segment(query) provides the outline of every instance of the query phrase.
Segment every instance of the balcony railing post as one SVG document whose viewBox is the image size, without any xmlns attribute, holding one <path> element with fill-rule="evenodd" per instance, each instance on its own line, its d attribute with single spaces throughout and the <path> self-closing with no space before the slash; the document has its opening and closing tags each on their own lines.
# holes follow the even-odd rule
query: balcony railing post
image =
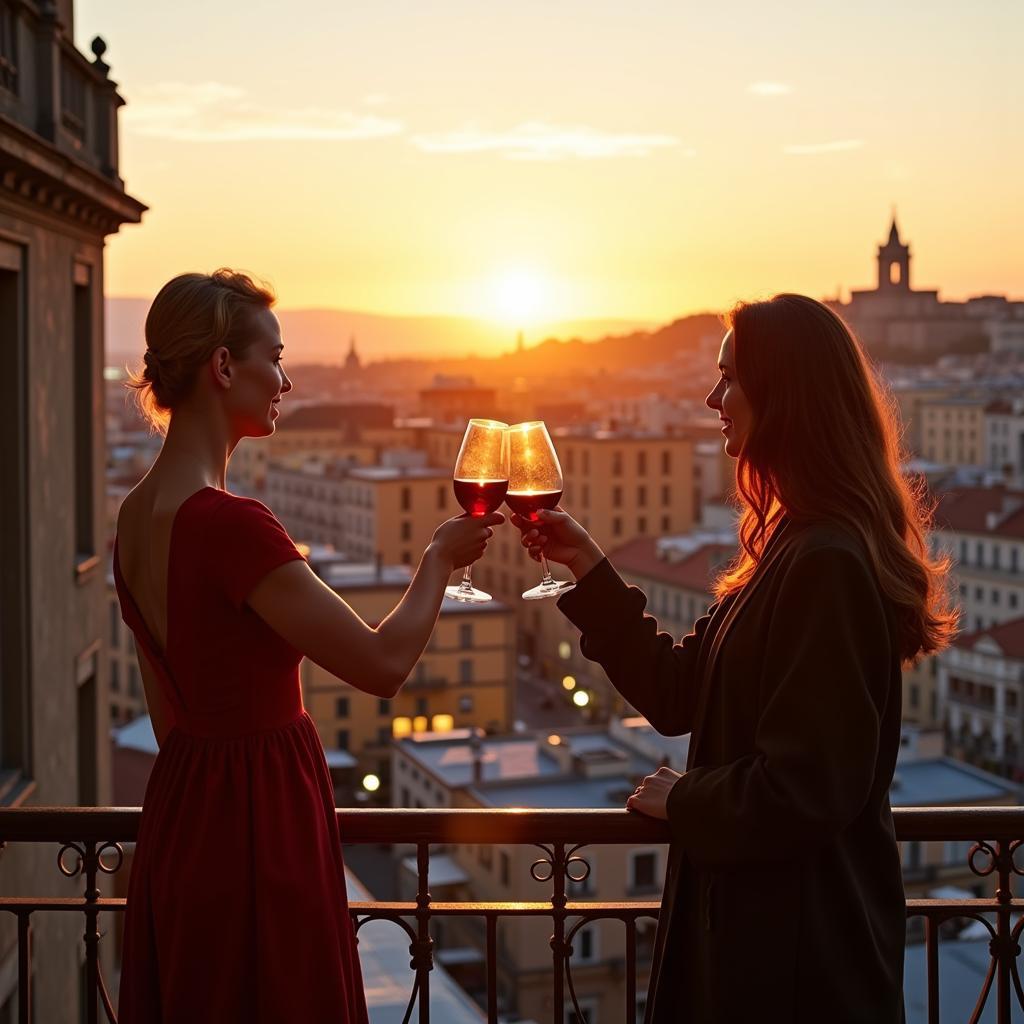
<svg viewBox="0 0 1024 1024">
<path fill-rule="evenodd" d="M 998 885 L 996 896 L 998 902 L 997 919 L 997 938 L 992 942 L 997 969 L 997 1019 L 1000 1024 L 1010 1024 L 1012 1011 L 1011 1000 L 1011 967 L 1020 952 L 1020 947 L 1012 934 L 1011 907 L 1013 896 L 1010 877 L 1014 869 L 1013 859 L 1016 843 L 1001 841 L 997 844 L 998 854 L 996 861 L 998 874 Z"/>
<path fill-rule="evenodd" d="M 417 900 L 417 940 L 410 949 L 412 956 L 412 966 L 416 973 L 416 982 L 419 1004 L 419 1024 L 429 1024 L 430 1016 L 429 991 L 429 974 L 433 966 L 432 949 L 433 945 L 429 929 L 431 912 L 430 907 L 431 897 L 428 886 L 429 856 L 429 843 L 417 843 L 417 875 L 418 881 Z"/>
<path fill-rule="evenodd" d="M 561 843 L 553 843 L 552 848 L 552 905 L 553 931 L 551 942 L 553 961 L 553 1024 L 564 1024 L 564 974 L 571 949 L 565 942 L 566 897 L 565 876 L 565 846 Z"/>
<path fill-rule="evenodd" d="M 628 1024 L 633 1024 L 636 1017 L 636 936 L 637 918 L 628 916 L 624 921 L 626 932 L 626 1011 L 624 1019 Z"/>
<path fill-rule="evenodd" d="M 17 914 L 18 926 L 18 992 L 19 1024 L 30 1024 L 32 1017 L 31 952 L 31 911 L 24 911 Z"/>
<path fill-rule="evenodd" d="M 101 895 L 97 885 L 98 856 L 96 843 L 91 841 L 84 843 L 84 865 L 86 885 L 84 896 L 86 902 L 85 917 L 86 926 L 84 936 L 86 959 L 85 1008 L 86 1024 L 98 1024 L 99 981 L 98 976 L 98 945 L 99 941 L 97 901 Z"/>
</svg>

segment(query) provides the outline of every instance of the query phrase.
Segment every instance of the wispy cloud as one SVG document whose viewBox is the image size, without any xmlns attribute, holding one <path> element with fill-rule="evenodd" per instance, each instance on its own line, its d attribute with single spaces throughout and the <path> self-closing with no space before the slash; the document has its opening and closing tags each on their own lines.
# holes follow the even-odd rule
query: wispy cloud
<svg viewBox="0 0 1024 1024">
<path fill-rule="evenodd" d="M 751 94 L 762 97 L 773 97 L 787 95 L 793 92 L 793 88 L 790 84 L 773 81 L 761 81 L 748 84 L 747 91 Z"/>
<path fill-rule="evenodd" d="M 134 94 L 124 113 L 125 121 L 136 133 L 152 137 L 193 142 L 232 142 L 262 140 L 355 140 L 397 135 L 405 129 L 401 122 L 372 115 L 315 106 L 293 108 L 254 103 L 243 88 L 217 82 L 193 83 L 162 82 Z"/>
<path fill-rule="evenodd" d="M 783 152 L 788 155 L 814 155 L 853 150 L 862 148 L 864 144 L 864 139 L 846 139 L 818 143 L 798 144 L 783 146 Z"/>
<path fill-rule="evenodd" d="M 461 130 L 413 137 L 413 143 L 424 152 L 439 154 L 459 154 L 493 152 L 506 159 L 552 161 L 571 159 L 600 159 L 647 156 L 656 150 L 679 145 L 679 140 L 671 135 L 650 134 L 609 133 L 582 126 L 561 126 L 536 121 L 524 123 L 504 132 L 489 132 L 471 126 Z M 686 155 L 692 155 L 692 150 L 685 150 Z"/>
</svg>

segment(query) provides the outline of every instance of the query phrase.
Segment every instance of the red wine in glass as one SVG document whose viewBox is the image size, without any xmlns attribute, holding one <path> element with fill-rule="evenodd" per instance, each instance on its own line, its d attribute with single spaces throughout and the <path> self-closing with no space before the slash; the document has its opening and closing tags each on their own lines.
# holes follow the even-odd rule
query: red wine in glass
<svg viewBox="0 0 1024 1024">
<path fill-rule="evenodd" d="M 465 480 L 456 478 L 453 482 L 455 497 L 461 507 L 470 515 L 481 516 L 495 512 L 506 498 L 508 480 Z"/>
<path fill-rule="evenodd" d="M 554 509 L 558 504 L 562 495 L 562 490 L 552 490 L 535 492 L 526 491 L 508 492 L 505 498 L 506 503 L 510 510 L 522 517 L 534 522 L 538 521 L 537 513 L 543 509 Z"/>
</svg>

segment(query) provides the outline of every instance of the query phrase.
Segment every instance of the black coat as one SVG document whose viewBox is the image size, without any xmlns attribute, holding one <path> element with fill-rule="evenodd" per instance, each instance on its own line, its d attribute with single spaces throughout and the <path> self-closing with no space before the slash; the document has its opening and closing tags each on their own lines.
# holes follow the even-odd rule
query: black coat
<svg viewBox="0 0 1024 1024">
<path fill-rule="evenodd" d="M 581 653 L 602 665 L 617 690 L 664 735 L 691 733 L 687 771 L 671 790 L 668 806 L 671 846 L 648 1003 L 648 1024 L 757 1021 L 895 1024 L 903 1020 L 902 979 L 906 915 L 901 870 L 888 795 L 899 746 L 901 711 L 901 666 L 892 618 L 860 541 L 836 526 L 788 524 L 772 538 L 755 575 L 742 591 L 713 606 L 680 643 L 658 629 L 641 591 L 625 584 L 606 559 L 558 601 L 560 609 L 582 630 Z"/>
</svg>

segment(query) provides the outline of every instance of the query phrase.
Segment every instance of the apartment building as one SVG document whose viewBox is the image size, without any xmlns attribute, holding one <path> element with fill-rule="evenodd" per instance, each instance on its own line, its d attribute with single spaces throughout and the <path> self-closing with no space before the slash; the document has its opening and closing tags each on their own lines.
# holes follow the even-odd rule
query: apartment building
<svg viewBox="0 0 1024 1024">
<path fill-rule="evenodd" d="M 356 758 L 361 772 L 378 776 L 385 796 L 391 772 L 390 751 L 392 737 L 475 727 L 494 733 L 506 732 L 512 725 L 515 642 L 514 614 L 510 608 L 496 601 L 483 605 L 465 604 L 445 599 L 429 645 L 398 695 L 390 700 L 373 697 L 343 682 L 309 660 L 303 662 L 301 673 L 305 707 L 315 722 L 326 749 L 346 751 Z M 411 574 L 407 567 L 344 564 L 321 565 L 311 557 L 315 571 L 368 623 L 376 625 L 392 611 L 410 582 Z"/>
<path fill-rule="evenodd" d="M 926 460 L 960 466 L 984 466 L 986 462 L 985 433 L 985 410 L 989 403 L 989 398 L 983 397 L 955 395 L 921 402 L 921 454 Z"/>
<path fill-rule="evenodd" d="M 944 707 L 948 750 L 961 759 L 1018 780 L 1024 780 L 1024 639 L 1024 620 L 1023 616 L 978 631 L 961 634 L 950 648 L 938 657 L 938 685 L 940 704 Z"/>
<path fill-rule="evenodd" d="M 145 207 L 126 193 L 118 168 L 117 118 L 123 102 L 104 62 L 105 43 L 94 39 L 92 60 L 75 48 L 73 4 L 65 0 L 51 4 L 4 3 L 0 12 L 0 346 L 5 361 L 0 380 L 0 698 L 0 805 L 107 805 L 110 796 L 106 660 L 104 460 L 104 245 L 122 224 L 139 222 Z M 89 999 L 79 989 L 85 954 L 80 917 L 46 913 L 33 916 L 34 1013 L 39 1022 L 84 1018 Z M 64 879 L 53 860 L 29 845 L 12 844 L 1 852 L 5 891 L 81 897 L 81 881 Z M 16 1019 L 18 968 L 17 923 L 10 914 L 0 921 L 0 1020 Z"/>
<path fill-rule="evenodd" d="M 1017 398 L 1013 400 L 999 400 L 989 404 L 985 411 L 985 447 L 986 453 L 985 466 L 990 470 L 1001 475 L 1007 486 L 1024 489 L 1024 399 Z"/>
<path fill-rule="evenodd" d="M 451 471 L 420 465 L 390 465 L 356 466 L 329 461 L 305 463 L 295 467 L 272 462 L 267 471 L 266 499 L 295 540 L 332 545 L 355 561 L 378 561 L 382 564 L 415 566 L 440 522 L 462 512 L 454 500 Z M 421 452 L 405 452 L 406 462 L 425 462 Z"/>
</svg>

